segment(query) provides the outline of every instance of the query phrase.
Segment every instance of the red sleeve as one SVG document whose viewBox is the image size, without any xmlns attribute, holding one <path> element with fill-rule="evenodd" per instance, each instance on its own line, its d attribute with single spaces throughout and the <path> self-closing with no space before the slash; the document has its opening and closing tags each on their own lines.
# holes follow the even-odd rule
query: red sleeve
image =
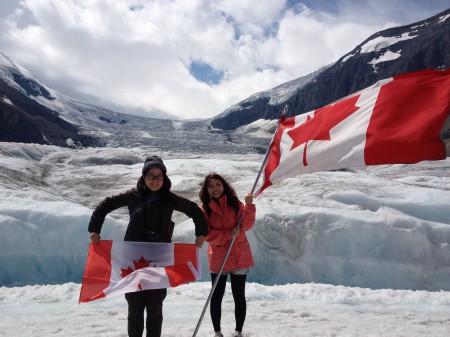
<svg viewBox="0 0 450 337">
<path fill-rule="evenodd" d="M 256 208 L 255 204 L 244 204 L 246 205 L 241 204 L 240 206 L 241 210 L 239 215 L 240 217 L 242 213 L 241 224 L 241 229 L 245 231 L 251 230 L 253 227 L 255 222 L 256 214 Z"/>
</svg>

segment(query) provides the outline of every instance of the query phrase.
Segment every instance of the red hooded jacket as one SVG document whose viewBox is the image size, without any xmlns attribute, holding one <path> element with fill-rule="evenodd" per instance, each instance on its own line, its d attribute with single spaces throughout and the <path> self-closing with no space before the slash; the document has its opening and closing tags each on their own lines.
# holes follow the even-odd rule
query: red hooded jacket
<svg viewBox="0 0 450 337">
<path fill-rule="evenodd" d="M 235 271 L 241 269 L 253 267 L 254 263 L 250 246 L 247 238 L 245 232 L 253 228 L 255 220 L 256 208 L 254 204 L 244 204 L 239 201 L 239 211 L 237 215 L 233 208 L 227 205 L 227 196 L 222 196 L 219 200 L 220 205 L 212 199 L 210 203 L 211 213 L 209 217 L 203 206 L 201 207 L 208 224 L 208 235 L 204 238 L 209 244 L 207 252 L 210 272 L 218 273 L 223 260 L 227 252 L 232 239 L 230 230 L 236 227 L 242 213 L 240 233 L 236 238 L 232 247 L 226 263 L 224 267 L 223 272 Z"/>
</svg>

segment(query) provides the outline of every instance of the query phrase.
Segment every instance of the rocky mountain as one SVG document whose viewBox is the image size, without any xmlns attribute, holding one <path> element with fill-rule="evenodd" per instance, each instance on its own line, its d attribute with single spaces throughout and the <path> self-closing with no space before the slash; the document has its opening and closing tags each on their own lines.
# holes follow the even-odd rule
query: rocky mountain
<svg viewBox="0 0 450 337">
<path fill-rule="evenodd" d="M 135 116 L 116 112 L 94 105 L 72 99 L 54 90 L 38 80 L 35 76 L 23 68 L 15 64 L 5 55 L 0 52 L 0 141 L 32 143 L 70 147 L 78 147 L 112 145 L 128 145 L 128 137 L 124 137 L 125 133 L 129 134 L 129 139 L 148 138 L 145 133 L 153 131 L 164 132 L 183 129 L 182 125 L 188 125 L 188 128 L 205 127 L 204 123 L 186 122 L 187 123 Z"/>
<path fill-rule="evenodd" d="M 34 98 L 41 97 L 49 101 L 56 100 L 45 87 L 37 82 L 24 76 L 20 70 L 16 67 L 9 68 L 5 66 L 5 56 L 0 54 L 2 59 L 0 71 L 1 71 L 0 82 L 0 121 L 0 141 L 21 142 L 43 144 L 49 144 L 61 146 L 71 146 L 75 144 L 82 146 L 86 146 L 95 145 L 97 142 L 95 138 L 88 135 L 83 135 L 79 133 L 77 127 L 62 118 L 53 110 L 37 102 Z M 10 85 L 12 81 L 15 85 Z"/>
<path fill-rule="evenodd" d="M 450 65 L 450 9 L 437 15 L 422 21 L 405 26 L 393 28 L 381 31 L 371 36 L 330 66 L 321 69 L 312 74 L 287 83 L 268 91 L 255 94 L 233 106 L 211 120 L 211 125 L 215 128 L 226 130 L 233 130 L 242 125 L 246 125 L 259 119 L 278 119 L 285 105 L 289 106 L 287 117 L 311 111 L 324 106 L 350 94 L 371 85 L 379 80 L 401 74 L 426 69 L 447 69 Z"/>
<path fill-rule="evenodd" d="M 217 153 L 264 153 L 270 133 L 251 139 L 238 133 L 232 138 L 229 133 L 211 129 L 208 120 L 192 120 L 188 121 L 141 117 L 117 112 L 69 98 L 47 86 L 25 69 L 15 64 L 5 55 L 0 52 L 0 142 L 13 142 L 32 143 L 74 148 L 107 146 L 118 147 L 152 147 L 173 152 L 196 153 L 205 153 L 205 148 L 212 149 Z"/>
</svg>

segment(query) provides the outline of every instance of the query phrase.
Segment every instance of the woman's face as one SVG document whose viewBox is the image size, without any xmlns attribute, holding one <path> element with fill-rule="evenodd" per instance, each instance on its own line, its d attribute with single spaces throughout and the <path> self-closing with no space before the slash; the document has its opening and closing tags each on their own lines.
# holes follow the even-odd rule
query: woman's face
<svg viewBox="0 0 450 337">
<path fill-rule="evenodd" d="M 208 193 L 211 197 L 216 199 L 221 197 L 223 193 L 224 190 L 223 185 L 221 181 L 216 179 L 210 179 L 210 180 L 207 185 L 207 189 Z"/>
<path fill-rule="evenodd" d="M 164 176 L 163 171 L 159 168 L 154 167 L 149 170 L 144 177 L 145 185 L 146 183 L 147 188 L 153 192 L 155 192 L 159 190 L 163 185 L 164 181 Z"/>
</svg>

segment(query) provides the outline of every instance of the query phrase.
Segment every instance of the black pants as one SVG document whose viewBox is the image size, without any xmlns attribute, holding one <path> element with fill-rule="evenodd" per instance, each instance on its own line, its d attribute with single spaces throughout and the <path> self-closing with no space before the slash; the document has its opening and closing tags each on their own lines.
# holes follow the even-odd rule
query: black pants
<svg viewBox="0 0 450 337">
<path fill-rule="evenodd" d="M 128 303 L 128 335 L 131 337 L 142 337 L 144 329 L 144 311 L 147 310 L 146 329 L 146 337 L 160 337 L 162 328 L 163 316 L 163 302 L 167 293 L 167 289 L 155 289 L 153 290 L 146 290 L 137 292 L 127 293 L 126 292 L 125 297 Z"/>
<path fill-rule="evenodd" d="M 245 293 L 246 275 L 238 275 L 230 274 L 231 283 L 231 287 L 235 305 L 235 317 L 236 325 L 235 330 L 241 332 L 242 332 L 243 327 L 246 316 L 246 300 Z M 214 331 L 221 331 L 221 306 L 223 297 L 225 292 L 227 277 L 229 275 L 221 275 L 211 298 L 210 313 L 214 329 Z M 214 284 L 217 274 L 211 273 L 212 284 Z"/>
</svg>

